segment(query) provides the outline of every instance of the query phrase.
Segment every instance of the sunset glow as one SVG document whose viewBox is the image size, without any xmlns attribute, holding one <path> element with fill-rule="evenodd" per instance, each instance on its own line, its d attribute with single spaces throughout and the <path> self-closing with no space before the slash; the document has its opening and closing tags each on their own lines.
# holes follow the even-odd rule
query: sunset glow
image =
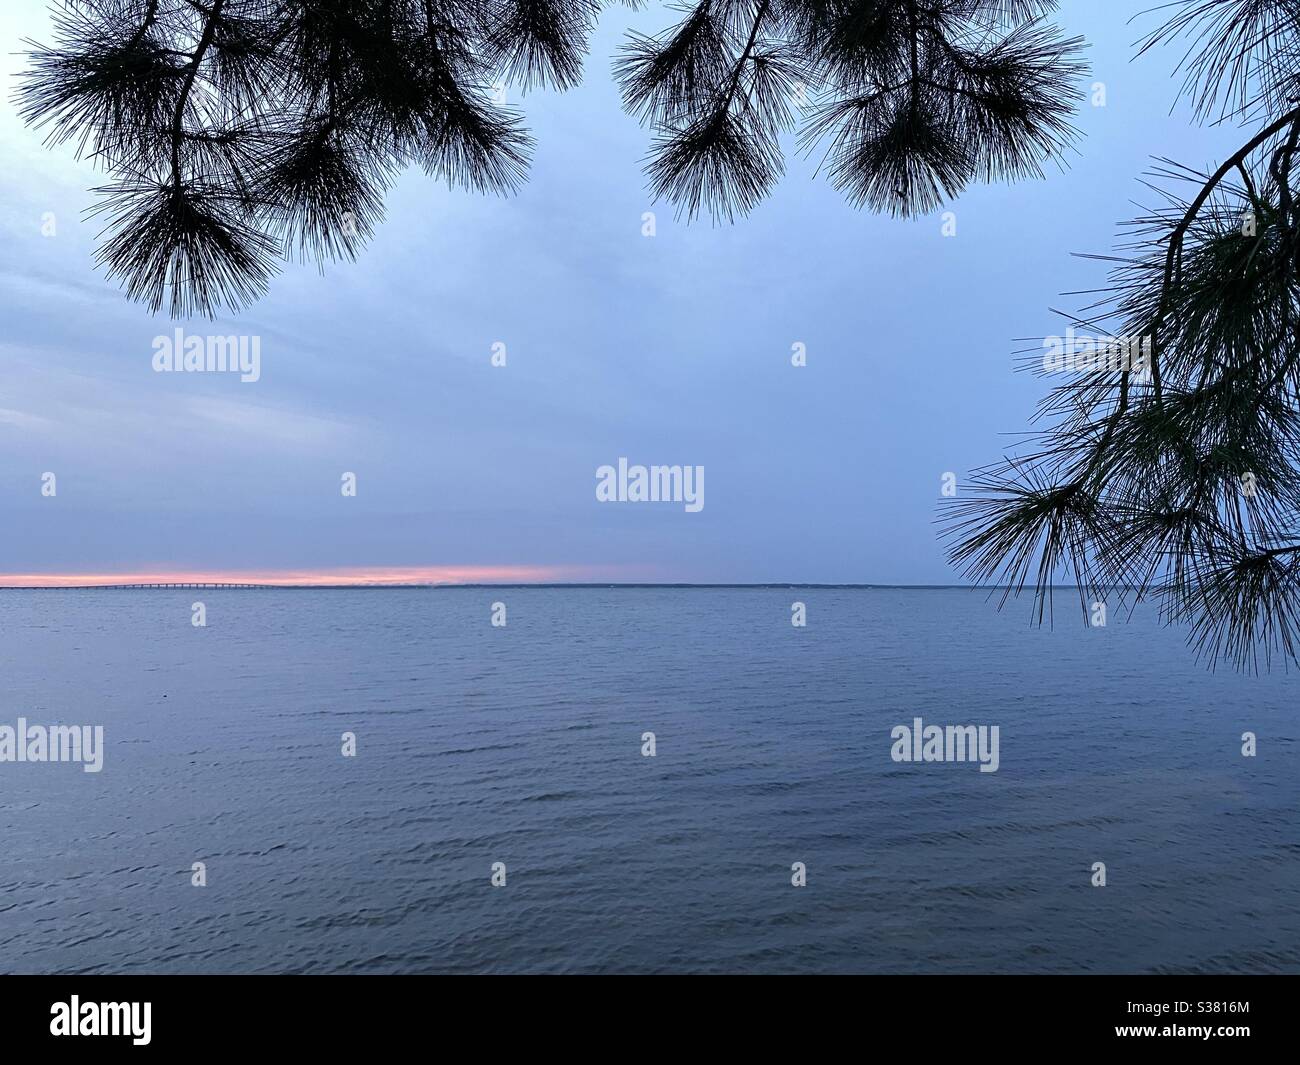
<svg viewBox="0 0 1300 1065">
<path fill-rule="evenodd" d="M 301 587 L 551 583 L 653 579 L 653 574 L 644 569 L 636 571 L 629 567 L 608 567 L 557 565 L 447 565 L 443 566 L 366 567 L 326 570 L 171 570 L 142 570 L 133 572 L 95 573 L 0 574 L 0 588 L 60 588 L 152 584 L 252 584 Z"/>
</svg>

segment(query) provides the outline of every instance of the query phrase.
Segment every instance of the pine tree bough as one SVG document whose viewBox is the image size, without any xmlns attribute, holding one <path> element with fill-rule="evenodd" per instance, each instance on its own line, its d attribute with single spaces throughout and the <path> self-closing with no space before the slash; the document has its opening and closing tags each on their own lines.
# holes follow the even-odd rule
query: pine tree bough
<svg viewBox="0 0 1300 1065">
<path fill-rule="evenodd" d="M 1113 597 L 1130 607 L 1151 599 L 1166 622 L 1187 625 L 1190 643 L 1212 668 L 1224 659 L 1242 670 L 1296 662 L 1300 630 L 1300 216 L 1290 178 L 1300 139 L 1300 6 L 1286 0 L 1196 0 L 1148 37 L 1142 49 L 1185 35 L 1192 37 L 1183 92 L 1201 115 L 1234 120 L 1256 131 L 1217 168 L 1202 174 L 1162 158 L 1155 172 L 1164 206 L 1128 224 L 1135 235 L 1112 257 L 1109 285 L 1070 322 L 1101 336 L 1140 337 L 1149 344 L 1150 366 L 1091 369 L 1073 374 L 1044 399 L 1037 417 L 1047 423 L 999 463 L 975 471 L 968 492 L 945 503 L 940 513 L 951 561 L 976 581 L 1002 584 L 1002 603 L 1032 584 L 1037 621 L 1050 617 L 1054 582 L 1064 578 L 1076 587 L 1086 619 L 1090 601 Z M 1196 190 L 1186 201 L 1176 190 L 1182 182 Z"/>
<path fill-rule="evenodd" d="M 72 142 L 110 175 L 97 210 L 107 221 L 97 259 L 134 299 L 177 316 L 240 308 L 258 299 L 285 258 L 354 258 L 383 216 L 384 194 L 395 173 L 412 163 L 451 184 L 481 191 L 510 192 L 525 177 L 533 141 L 502 89 L 577 84 L 601 0 L 70 0 L 54 9 L 54 44 L 34 44 L 16 102 L 27 122 L 48 128 L 50 143 Z M 822 151 L 830 179 L 855 203 L 903 216 L 928 211 L 973 181 L 1037 176 L 1072 143 L 1081 44 L 1043 22 L 1055 0 L 699 0 L 660 36 L 630 35 L 613 64 L 627 110 L 647 124 L 652 141 L 647 171 L 651 189 L 686 215 L 730 219 L 761 202 L 784 172 L 781 135 L 800 126 L 798 142 L 808 152 Z"/>
</svg>

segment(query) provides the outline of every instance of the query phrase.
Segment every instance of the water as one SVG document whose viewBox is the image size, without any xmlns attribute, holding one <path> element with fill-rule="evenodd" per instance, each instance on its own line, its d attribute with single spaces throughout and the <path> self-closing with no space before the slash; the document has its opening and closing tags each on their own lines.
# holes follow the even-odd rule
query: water
<svg viewBox="0 0 1300 1065">
<path fill-rule="evenodd" d="M 982 593 L 942 590 L 505 589 L 287 591 L 0 591 L 1 722 L 104 724 L 107 750 L 100 774 L 69 765 L 0 763 L 0 958 L 15 972 L 936 972 L 1300 971 L 1300 793 L 1294 677 L 1205 673 L 1175 634 L 1144 620 L 1087 630 L 1071 615 L 1052 632 L 1028 627 L 1023 606 L 998 615 Z M 917 716 L 935 724 L 999 724 L 1001 766 L 893 763 L 889 730 Z M 190 602 L 207 602 L 207 628 L 190 626 Z M 790 626 L 793 600 L 808 603 L 808 628 Z M 507 603 L 508 627 L 490 627 L 490 605 Z M 1241 756 L 1241 733 L 1259 734 L 1258 757 Z M 342 732 L 356 732 L 358 757 L 341 757 Z M 1106 862 L 1108 886 L 1090 886 L 1093 862 Z M 808 887 L 790 886 L 794 861 L 806 863 Z M 207 887 L 190 886 L 193 862 L 206 862 Z M 491 864 L 506 863 L 507 886 L 490 886 Z M 640 754 L 645 730 L 657 733 L 657 757 Z"/>
</svg>

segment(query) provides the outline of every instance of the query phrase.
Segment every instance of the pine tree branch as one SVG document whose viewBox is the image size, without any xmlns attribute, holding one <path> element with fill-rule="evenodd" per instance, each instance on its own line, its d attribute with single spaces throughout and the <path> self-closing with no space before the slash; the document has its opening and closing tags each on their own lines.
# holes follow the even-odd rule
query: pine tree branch
<svg viewBox="0 0 1300 1065">
<path fill-rule="evenodd" d="M 188 66 L 174 109 L 171 127 L 172 149 L 172 177 L 175 191 L 179 195 L 182 181 L 180 157 L 180 150 L 183 139 L 183 120 L 186 106 L 204 56 L 212 42 L 225 0 L 214 0 L 214 5 L 207 17 L 203 32 L 194 51 L 192 60 Z"/>
<path fill-rule="evenodd" d="M 757 40 L 760 28 L 769 8 L 770 0 L 760 0 L 748 39 L 740 56 L 737 61 L 725 95 L 718 110 L 723 111 L 729 110 L 731 102 L 739 87 L 745 65 L 751 56 Z"/>
<path fill-rule="evenodd" d="M 1206 181 L 1170 234 L 1166 256 L 1162 289 L 1155 319 L 1152 325 L 1152 371 L 1157 403 L 1160 397 L 1158 381 L 1158 361 L 1160 350 L 1160 332 L 1174 289 L 1174 277 L 1175 261 L 1187 231 L 1214 190 L 1227 174 L 1242 163 L 1258 148 L 1290 124 L 1300 122 L 1300 108 L 1296 108 L 1269 124 L 1229 157 Z"/>
</svg>

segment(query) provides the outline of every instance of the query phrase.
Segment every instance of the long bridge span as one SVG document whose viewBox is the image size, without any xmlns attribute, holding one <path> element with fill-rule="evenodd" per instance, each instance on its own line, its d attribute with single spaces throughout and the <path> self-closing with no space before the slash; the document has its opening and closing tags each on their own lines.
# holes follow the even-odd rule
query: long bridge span
<svg viewBox="0 0 1300 1065">
<path fill-rule="evenodd" d="M 431 589 L 437 585 L 423 582 L 406 582 L 400 583 L 381 581 L 366 583 L 351 581 L 334 584 L 311 582 L 296 583 L 288 581 L 271 583 L 261 582 L 215 582 L 209 581 L 85 583 L 79 584 L 36 584 L 32 583 L 6 584 L 0 578 L 0 591 L 17 590 L 85 590 L 204 589 L 311 590 L 340 590 L 364 588 L 411 589 Z"/>
<path fill-rule="evenodd" d="M 271 589 L 293 587 L 288 585 L 253 583 L 215 582 L 150 582 L 148 583 L 92 584 L 74 585 L 48 585 L 43 587 L 52 590 L 62 589 L 77 590 L 115 590 L 138 589 Z"/>
</svg>

